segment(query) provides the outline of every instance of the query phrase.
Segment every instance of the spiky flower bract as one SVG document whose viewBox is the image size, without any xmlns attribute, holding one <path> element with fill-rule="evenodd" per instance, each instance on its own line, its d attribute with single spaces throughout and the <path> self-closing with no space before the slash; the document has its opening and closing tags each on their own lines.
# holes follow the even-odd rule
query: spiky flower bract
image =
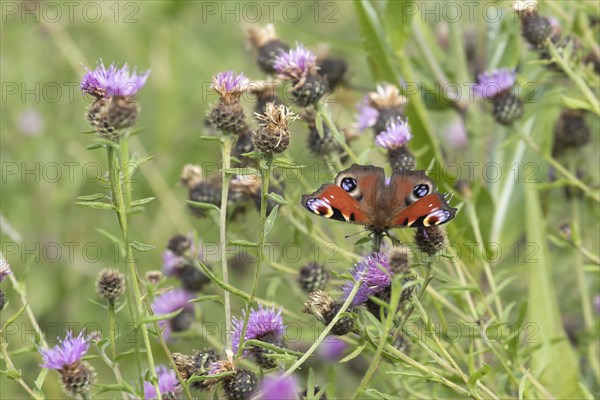
<svg viewBox="0 0 600 400">
<path fill-rule="evenodd" d="M 498 69 L 491 72 L 485 72 L 478 75 L 478 83 L 473 86 L 473 90 L 476 96 L 488 99 L 493 99 L 500 94 L 510 90 L 514 84 L 516 79 L 516 71 L 506 68 Z"/>
<path fill-rule="evenodd" d="M 195 297 L 193 294 L 179 289 L 174 289 L 155 298 L 152 304 L 152 309 L 156 315 L 163 315 L 172 313 L 179 310 L 183 311 L 175 317 L 169 320 L 162 320 L 158 322 L 159 325 L 162 329 L 164 326 L 163 335 L 165 339 L 169 338 L 172 331 L 180 331 L 188 329 L 191 324 L 191 317 L 193 317 L 193 311 L 194 305 L 188 302 Z"/>
<path fill-rule="evenodd" d="M 408 120 L 402 120 L 401 118 L 397 118 L 389 122 L 387 128 L 376 137 L 375 141 L 378 146 L 388 149 L 396 149 L 405 145 L 412 137 L 408 124 Z"/>
<path fill-rule="evenodd" d="M 298 383 L 296 378 L 292 375 L 285 377 L 282 375 L 266 375 L 263 379 L 259 387 L 259 391 L 260 399 L 267 400 L 295 400 L 299 399 Z"/>
<path fill-rule="evenodd" d="M 149 69 L 143 73 L 138 74 L 135 69 L 131 71 L 126 63 L 119 69 L 114 62 L 106 69 L 101 59 L 97 62 L 97 67 L 92 71 L 84 66 L 87 72 L 84 76 L 80 84 L 81 90 L 98 98 L 103 97 L 127 97 L 135 95 L 144 85 L 150 73 Z"/>
<path fill-rule="evenodd" d="M 284 105 L 277 105 L 271 102 L 266 105 L 264 114 L 255 114 L 260 126 L 254 133 L 252 137 L 252 142 L 257 150 L 265 154 L 271 155 L 280 153 L 284 151 L 289 147 L 290 141 L 290 137 L 289 124 L 299 117 Z"/>
<path fill-rule="evenodd" d="M 89 340 L 85 338 L 82 331 L 77 337 L 73 337 L 73 331 L 67 331 L 65 339 L 61 340 L 60 343 L 51 349 L 47 348 L 40 348 L 39 351 L 43 358 L 44 362 L 41 366 L 45 368 L 59 370 L 79 362 L 88 350 L 89 348 Z"/>
<path fill-rule="evenodd" d="M 174 398 L 181 390 L 178 380 L 174 371 L 163 365 L 158 365 L 155 369 L 158 379 L 158 384 L 161 395 L 164 398 Z M 157 398 L 156 389 L 152 383 L 147 381 L 143 383 L 144 399 L 153 399 Z"/>
<path fill-rule="evenodd" d="M 282 341 L 285 330 L 285 326 L 281 314 L 282 309 L 268 308 L 260 305 L 258 310 L 252 309 L 249 316 L 247 329 L 244 340 L 256 339 L 260 340 L 260 338 L 268 335 Z M 233 351 L 237 353 L 245 318 L 240 319 L 234 317 L 233 322 L 232 347 Z M 244 318 L 246 314 L 244 309 Z"/>
<path fill-rule="evenodd" d="M 355 282 L 361 279 L 363 280 L 355 296 L 352 301 L 352 305 L 359 305 L 367 301 L 369 296 L 373 295 L 391 285 L 391 272 L 388 260 L 387 254 L 383 253 L 372 253 L 362 259 L 350 270 L 350 274 L 354 277 Z M 353 288 L 354 282 L 347 281 L 342 288 L 344 293 L 344 299 L 347 299 Z"/>
</svg>

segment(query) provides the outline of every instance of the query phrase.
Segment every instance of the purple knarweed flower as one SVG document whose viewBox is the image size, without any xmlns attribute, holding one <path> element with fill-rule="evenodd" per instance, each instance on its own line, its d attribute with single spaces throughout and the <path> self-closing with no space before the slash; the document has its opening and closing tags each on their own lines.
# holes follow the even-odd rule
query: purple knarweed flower
<svg viewBox="0 0 600 400">
<path fill-rule="evenodd" d="M 117 68 L 115 63 L 112 63 L 107 70 L 100 59 L 95 70 L 91 71 L 84 66 L 87 71 L 80 84 L 81 90 L 96 97 L 127 97 L 135 95 L 144 85 L 150 73 L 149 69 L 143 73 L 138 74 L 135 69 L 130 72 L 128 65 L 124 64 L 122 68 Z"/>
<path fill-rule="evenodd" d="M 343 340 L 337 337 L 332 337 L 330 336 L 325 339 L 317 349 L 318 354 L 323 358 L 330 361 L 337 362 L 342 359 L 344 353 L 348 348 L 348 344 Z"/>
<path fill-rule="evenodd" d="M 274 61 L 273 66 L 282 79 L 289 79 L 298 83 L 303 82 L 309 74 L 315 74 L 318 68 L 316 60 L 316 55 L 307 49 L 301 44 L 297 43 L 295 48 L 291 49 L 288 51 L 281 51 L 279 55 L 277 55 Z"/>
<path fill-rule="evenodd" d="M 505 68 L 494 70 L 490 73 L 483 73 L 478 75 L 478 83 L 473 86 L 473 91 L 476 96 L 488 99 L 492 99 L 502 93 L 511 89 L 515 82 L 516 78 L 516 72 L 517 71 Z"/>
<path fill-rule="evenodd" d="M 167 249 L 162 253 L 163 259 L 163 270 L 166 276 L 173 276 L 177 274 L 177 273 L 185 263 L 185 257 L 176 255 L 173 251 Z"/>
<path fill-rule="evenodd" d="M 395 149 L 405 145 L 412 137 L 412 136 L 409 130 L 408 120 L 402 120 L 399 116 L 398 118 L 389 122 L 385 131 L 383 131 L 377 135 L 375 141 L 378 146 L 388 149 Z"/>
<path fill-rule="evenodd" d="M 164 326 L 163 337 L 166 339 L 170 337 L 171 331 L 176 331 L 183 330 L 182 327 L 176 326 L 172 326 L 174 322 L 178 320 L 178 318 L 185 318 L 185 313 L 193 313 L 194 305 L 188 302 L 196 297 L 192 294 L 181 289 L 174 289 L 155 298 L 152 304 L 152 309 L 156 315 L 163 315 L 172 313 L 179 310 L 183 310 L 181 313 L 171 320 L 164 320 L 157 322 L 162 329 Z"/>
<path fill-rule="evenodd" d="M 230 95 L 237 96 L 241 95 L 246 90 L 249 88 L 249 79 L 242 73 L 236 75 L 234 71 L 228 70 L 230 71 L 221 72 L 213 77 L 212 88 L 223 97 L 230 96 Z"/>
<path fill-rule="evenodd" d="M 367 94 L 363 98 L 360 102 L 355 105 L 358 111 L 357 127 L 361 132 L 375 125 L 379 114 L 378 110 L 371 106 L 369 99 L 371 95 Z"/>
<path fill-rule="evenodd" d="M 77 337 L 73 338 L 73 331 L 68 331 L 64 340 L 60 341 L 61 342 L 52 349 L 40 348 L 39 351 L 43 358 L 44 362 L 41 367 L 50 369 L 61 370 L 65 367 L 78 363 L 89 348 L 89 340 L 83 336 L 83 331 Z"/>
<path fill-rule="evenodd" d="M 170 393 L 175 395 L 180 392 L 179 382 L 174 371 L 169 369 L 163 365 L 158 365 L 155 370 L 158 378 L 158 384 L 161 395 L 165 398 L 165 394 Z M 154 385 L 150 382 L 144 382 L 144 399 L 153 399 L 157 397 L 156 391 Z"/>
<path fill-rule="evenodd" d="M 260 384 L 259 393 L 260 399 L 267 400 L 295 400 L 299 399 L 299 395 L 297 379 L 293 376 L 284 377 L 281 375 L 266 375 Z M 258 400 L 258 397 L 254 398 Z"/>
<path fill-rule="evenodd" d="M 3 258 L 0 258 L 0 283 L 4 280 L 6 276 L 12 273 L 9 263 Z"/>
<path fill-rule="evenodd" d="M 343 299 L 347 299 L 356 281 L 362 278 L 362 283 L 352 301 L 352 305 L 357 306 L 367 301 L 370 295 L 371 296 L 391 285 L 391 272 L 388 260 L 387 254 L 383 253 L 372 253 L 362 259 L 350 270 L 350 274 L 354 277 L 354 282 L 347 281 L 342 288 L 344 293 Z"/>
<path fill-rule="evenodd" d="M 271 335 L 271 339 L 281 340 L 284 334 L 285 328 L 281 314 L 281 308 L 276 311 L 275 308 L 265 308 L 260 304 L 258 310 L 251 309 L 247 329 L 245 333 L 245 340 L 257 339 L 266 335 Z M 233 318 L 233 324 L 234 330 L 232 334 L 232 348 L 234 353 L 237 352 L 243 328 L 245 316 L 245 310 L 243 310 L 244 318 L 241 319 Z"/>
</svg>

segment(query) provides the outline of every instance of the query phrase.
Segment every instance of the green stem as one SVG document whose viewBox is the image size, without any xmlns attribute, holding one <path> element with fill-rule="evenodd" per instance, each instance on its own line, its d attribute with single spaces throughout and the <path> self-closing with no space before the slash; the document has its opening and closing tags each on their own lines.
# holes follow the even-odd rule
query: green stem
<svg viewBox="0 0 600 400">
<path fill-rule="evenodd" d="M 222 174 L 222 187 L 220 211 L 220 236 L 222 278 L 225 285 L 229 286 L 228 270 L 226 253 L 227 239 L 226 222 L 227 224 L 227 209 L 229 189 L 229 173 L 225 171 L 231 167 L 231 150 L 237 140 L 237 136 L 224 132 L 221 141 L 221 156 L 223 165 Z M 229 291 L 224 289 L 225 326 L 226 332 L 226 348 L 231 350 L 231 342 L 230 338 L 232 330 L 231 322 L 231 301 Z"/>
<path fill-rule="evenodd" d="M 7 348 L 7 343 L 4 342 L 4 334 L 0 334 L 0 351 L 4 360 L 6 364 L 7 369 L 17 371 L 13 362 L 8 353 Z M 35 391 L 29 387 L 25 381 L 20 376 L 15 379 L 21 386 L 33 399 L 40 400 L 46 398 L 43 394 Z"/>
<path fill-rule="evenodd" d="M 282 377 L 288 377 L 296 370 L 313 354 L 329 333 L 331 330 L 340 319 L 343 313 L 347 310 L 359 289 L 362 283 L 362 279 L 358 279 L 360 280 L 356 281 L 351 292 L 336 315 L 321 333 L 317 339 L 305 353 L 302 357 L 295 362 L 283 375 Z"/>
<path fill-rule="evenodd" d="M 327 126 L 332 132 L 333 135 L 337 140 L 344 150 L 354 163 L 360 164 L 359 160 L 352 150 L 348 145 L 343 135 L 339 130 L 331 118 L 328 111 L 323 103 L 319 102 L 317 105 L 317 111 Z"/>
<path fill-rule="evenodd" d="M 133 258 L 132 248 L 129 239 L 127 212 L 122 190 L 120 173 L 121 172 L 118 155 L 115 147 L 111 145 L 107 145 L 107 150 L 110 186 L 113 202 L 115 206 L 123 239 L 125 243 L 126 260 L 125 261 L 129 269 L 130 281 L 133 287 L 136 306 L 138 313 L 139 321 L 143 319 L 142 295 L 136 267 Z M 148 331 L 145 323 L 140 323 L 143 338 L 151 376 L 152 383 L 156 391 L 158 400 L 162 399 L 158 382 Z"/>
<path fill-rule="evenodd" d="M 261 266 L 263 259 L 263 249 L 266 237 L 265 233 L 267 200 L 267 196 L 269 188 L 270 178 L 272 167 L 272 156 L 268 155 L 265 155 L 264 161 L 266 165 L 260 162 L 261 185 L 260 221 L 257 259 L 250 297 L 246 304 L 246 312 L 244 318 L 244 322 L 240 337 L 236 358 L 239 359 L 243 353 L 244 342 L 251 310 L 257 291 L 260 274 Z"/>
<path fill-rule="evenodd" d="M 580 74 L 575 73 L 568 60 L 564 58 L 557 49 L 556 45 L 549 40 L 547 40 L 546 45 L 549 52 L 553 59 L 575 84 L 590 104 L 594 113 L 600 116 L 600 103 L 590 88 L 583 79 Z"/>
<path fill-rule="evenodd" d="M 585 272 L 583 269 L 582 254 L 576 250 L 574 253 L 574 261 L 577 279 L 578 293 L 580 294 L 582 311 L 585 327 L 588 332 L 594 332 L 594 319 L 591 307 L 591 299 L 586 279 Z M 591 342 L 588 346 L 588 359 L 597 381 L 600 382 L 600 366 L 597 353 L 598 347 L 597 342 Z M 575 197 L 571 202 L 571 208 L 573 225 L 578 228 L 580 225 L 580 218 L 579 199 Z"/>
<path fill-rule="evenodd" d="M 585 193 L 585 195 L 591 198 L 596 202 L 600 203 L 600 196 L 591 188 L 584 183 L 569 171 L 560 163 L 550 156 L 542 152 L 537 144 L 533 141 L 531 137 L 525 135 L 521 135 L 525 143 L 525 144 L 538 154 L 551 165 L 553 166 L 558 173 L 566 178 L 572 186 L 578 187 L 580 189 Z"/>
</svg>

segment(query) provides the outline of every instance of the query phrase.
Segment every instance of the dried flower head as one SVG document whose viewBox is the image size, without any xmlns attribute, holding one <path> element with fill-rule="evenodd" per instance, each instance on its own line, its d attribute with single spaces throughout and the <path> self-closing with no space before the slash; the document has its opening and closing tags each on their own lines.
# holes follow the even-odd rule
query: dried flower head
<svg viewBox="0 0 600 400">
<path fill-rule="evenodd" d="M 309 294 L 309 298 L 304 304 L 303 312 L 312 314 L 314 317 L 325 325 L 329 325 L 337 315 L 343 306 L 343 303 L 334 301 L 332 297 L 327 293 L 323 291 L 317 291 Z M 338 336 L 344 335 L 350 332 L 354 327 L 354 320 L 346 315 L 338 320 L 331 330 L 331 333 Z"/>
<path fill-rule="evenodd" d="M 492 72 L 485 72 L 478 75 L 478 83 L 473 86 L 473 89 L 476 96 L 488 99 L 493 99 L 502 93 L 510 91 L 516 80 L 516 71 L 506 68 L 493 70 Z"/>
<path fill-rule="evenodd" d="M 388 149 L 395 149 L 405 145 L 412 137 L 409 128 L 407 119 L 403 121 L 401 118 L 397 118 L 389 122 L 387 128 L 376 137 L 375 141 L 378 146 Z"/>
<path fill-rule="evenodd" d="M 228 372 L 232 372 L 236 370 L 236 366 L 233 358 L 234 354 L 230 349 L 225 350 L 226 356 L 225 360 L 216 360 L 208 364 L 207 368 L 206 375 L 216 375 Z M 212 378 L 203 381 L 204 385 L 210 390 L 214 389 L 218 383 L 220 383 L 223 378 Z"/>
<path fill-rule="evenodd" d="M 385 82 L 378 85 L 375 92 L 370 92 L 368 95 L 371 105 L 378 110 L 380 110 L 391 107 L 400 108 L 407 104 L 408 99 L 405 96 L 400 94 L 399 88 L 395 85 Z"/>
<path fill-rule="evenodd" d="M 530 13 L 536 11 L 537 11 L 537 0 L 517 0 L 512 3 L 511 9 L 516 12 L 523 13 Z"/>
<path fill-rule="evenodd" d="M 278 38 L 273 25 L 269 24 L 264 27 L 257 28 L 253 27 L 247 30 L 247 35 L 249 46 L 256 48 L 258 52 L 258 56 L 257 61 L 262 71 L 268 74 L 276 73 L 276 71 L 273 65 L 276 57 L 280 52 L 286 52 L 289 50 L 289 46 L 280 40 Z"/>
<path fill-rule="evenodd" d="M 363 280 L 355 296 L 352 301 L 352 305 L 359 305 L 367 301 L 370 296 L 390 286 L 391 282 L 391 272 L 387 254 L 383 253 L 371 253 L 359 261 L 349 272 L 353 276 L 355 281 Z M 342 288 L 344 293 L 344 299 L 347 299 L 352 290 L 355 283 L 347 281 Z"/>
<path fill-rule="evenodd" d="M 181 392 L 181 388 L 175 372 L 163 365 L 157 365 L 155 369 L 158 379 L 158 384 L 161 395 L 164 398 L 175 398 Z M 147 381 L 143 383 L 144 395 L 144 399 L 153 399 L 157 398 L 156 389 L 152 383 Z"/>
<path fill-rule="evenodd" d="M 178 332 L 188 329 L 191 325 L 193 319 L 194 309 L 194 305 L 188 302 L 196 297 L 188 292 L 178 289 L 174 289 L 155 298 L 152 304 L 152 309 L 156 315 L 163 315 L 172 313 L 179 310 L 183 310 L 178 315 L 168 320 L 162 320 L 158 322 L 159 326 L 163 329 L 163 338 L 168 339 L 172 331 Z"/>
<path fill-rule="evenodd" d="M 97 98 L 104 97 L 127 97 L 135 95 L 145 84 L 150 72 L 149 70 L 139 75 L 135 69 L 130 72 L 127 64 L 124 64 L 122 68 L 117 68 L 116 64 L 112 63 L 108 69 L 106 69 L 101 59 L 97 62 L 97 67 L 92 71 L 84 66 L 87 72 L 80 83 L 80 87 L 82 91 L 92 95 Z"/>
<path fill-rule="evenodd" d="M 280 374 L 278 375 L 268 375 L 264 377 L 259 387 L 259 393 L 260 399 L 267 400 L 299 400 L 299 392 L 298 383 L 296 377 L 292 375 L 285 377 Z"/>
<path fill-rule="evenodd" d="M 190 189 L 200 183 L 204 181 L 203 172 L 201 165 L 187 164 L 183 166 L 180 176 L 180 182 L 184 185 Z"/>
<path fill-rule="evenodd" d="M 290 140 L 289 124 L 299 117 L 285 106 L 272 103 L 267 103 L 264 114 L 255 114 L 260 125 L 259 129 L 255 132 L 252 138 L 253 143 L 257 150 L 270 155 L 280 153 L 286 150 L 289 146 Z"/>
<path fill-rule="evenodd" d="M 99 272 L 96 282 L 96 290 L 99 295 L 110 302 L 113 302 L 125 292 L 125 277 L 118 270 L 107 268 Z"/>
</svg>

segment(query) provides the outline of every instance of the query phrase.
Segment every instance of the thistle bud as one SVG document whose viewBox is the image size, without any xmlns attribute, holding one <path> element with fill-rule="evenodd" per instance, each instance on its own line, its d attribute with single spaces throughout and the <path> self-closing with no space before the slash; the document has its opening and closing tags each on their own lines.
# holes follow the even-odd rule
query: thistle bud
<svg viewBox="0 0 600 400">
<path fill-rule="evenodd" d="M 113 302 L 123 294 L 125 290 L 125 279 L 123 274 L 114 269 L 103 269 L 98 275 L 96 282 L 96 290 L 99 295 L 110 302 Z"/>
<path fill-rule="evenodd" d="M 324 265 L 314 262 L 308 264 L 304 266 L 300 269 L 299 274 L 298 280 L 303 290 L 309 293 L 314 292 L 325 289 L 327 282 L 329 278 L 329 274 Z"/>
<path fill-rule="evenodd" d="M 442 228 L 435 226 L 427 227 L 418 228 L 415 233 L 415 241 L 419 249 L 429 255 L 432 256 L 444 249 L 446 245 L 446 235 Z"/>
</svg>

